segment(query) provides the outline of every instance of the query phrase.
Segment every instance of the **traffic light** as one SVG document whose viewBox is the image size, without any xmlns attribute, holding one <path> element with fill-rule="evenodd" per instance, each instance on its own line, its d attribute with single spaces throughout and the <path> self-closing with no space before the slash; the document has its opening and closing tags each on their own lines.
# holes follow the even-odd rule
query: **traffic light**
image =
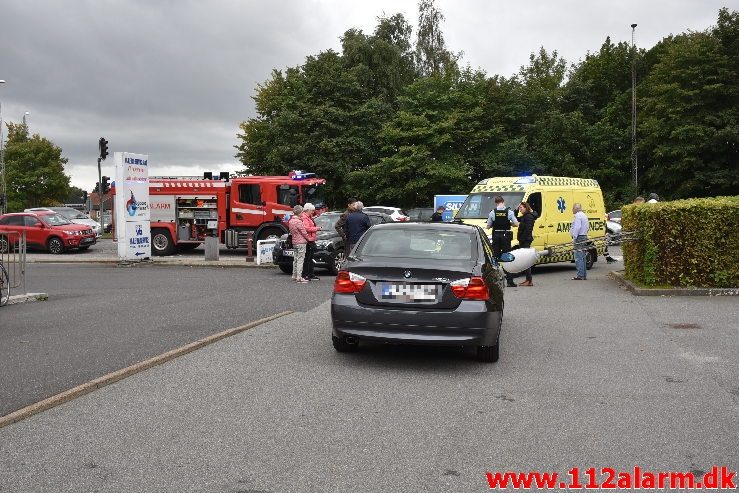
<svg viewBox="0 0 739 493">
<path fill-rule="evenodd" d="M 110 190 L 110 184 L 109 182 L 110 178 L 106 176 L 102 176 L 102 195 L 107 194 Z"/>
<path fill-rule="evenodd" d="M 99 140 L 99 156 L 101 160 L 105 160 L 108 155 L 108 142 L 105 138 L 101 137 Z"/>
<path fill-rule="evenodd" d="M 98 182 L 96 182 L 93 192 L 99 194 L 100 187 L 100 183 Z"/>
<path fill-rule="evenodd" d="M 82 200 L 83 204 L 87 204 L 88 197 L 88 193 L 87 191 L 83 191 L 82 196 Z"/>
</svg>

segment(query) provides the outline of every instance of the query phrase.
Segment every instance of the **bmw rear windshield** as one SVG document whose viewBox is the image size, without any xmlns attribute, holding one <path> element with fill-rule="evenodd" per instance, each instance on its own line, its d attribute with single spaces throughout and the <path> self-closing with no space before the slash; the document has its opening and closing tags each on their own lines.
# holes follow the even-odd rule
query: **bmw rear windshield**
<svg viewBox="0 0 739 493">
<path fill-rule="evenodd" d="M 362 259 L 377 259 L 381 258 L 396 259 L 428 259 L 432 264 L 434 260 L 448 260 L 469 261 L 478 257 L 477 236 L 474 231 L 406 228 L 380 228 L 370 230 L 363 239 L 354 255 Z"/>
<path fill-rule="evenodd" d="M 495 207 L 495 198 L 499 196 L 503 197 L 506 206 L 514 209 L 523 201 L 524 192 L 485 192 L 483 193 L 473 193 L 468 195 L 464 203 L 455 216 L 456 219 L 487 219 L 490 213 Z"/>
</svg>

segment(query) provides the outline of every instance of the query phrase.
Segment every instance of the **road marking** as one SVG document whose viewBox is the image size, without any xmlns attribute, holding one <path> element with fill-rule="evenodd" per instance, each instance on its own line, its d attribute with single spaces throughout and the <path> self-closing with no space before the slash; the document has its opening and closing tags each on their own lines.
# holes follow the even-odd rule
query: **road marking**
<svg viewBox="0 0 739 493">
<path fill-rule="evenodd" d="M 178 357 L 209 345 L 223 339 L 240 333 L 271 321 L 293 313 L 292 311 L 285 311 L 246 324 L 217 333 L 180 347 L 97 378 L 47 398 L 6 415 L 0 417 L 0 428 L 13 424 L 34 415 L 73 400 L 84 395 L 138 373 L 167 362 Z"/>
</svg>

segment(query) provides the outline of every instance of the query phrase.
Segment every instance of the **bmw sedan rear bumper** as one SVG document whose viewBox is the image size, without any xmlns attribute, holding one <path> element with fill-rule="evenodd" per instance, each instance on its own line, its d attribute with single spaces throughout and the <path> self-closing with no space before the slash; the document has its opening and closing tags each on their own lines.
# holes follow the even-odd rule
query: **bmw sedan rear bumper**
<svg viewBox="0 0 739 493">
<path fill-rule="evenodd" d="M 344 294 L 334 294 L 332 298 L 331 311 L 333 335 L 339 337 L 350 336 L 360 340 L 394 343 L 404 343 L 434 345 L 489 346 L 495 344 L 498 338 L 502 317 L 500 312 L 490 312 L 485 302 L 479 301 L 463 301 L 455 310 L 431 309 L 406 309 L 359 304 L 354 295 Z"/>
</svg>

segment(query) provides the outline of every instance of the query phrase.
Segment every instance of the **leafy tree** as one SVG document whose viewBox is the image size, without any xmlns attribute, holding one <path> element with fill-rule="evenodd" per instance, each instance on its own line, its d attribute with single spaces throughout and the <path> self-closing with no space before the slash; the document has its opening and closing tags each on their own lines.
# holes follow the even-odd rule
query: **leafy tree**
<svg viewBox="0 0 739 493">
<path fill-rule="evenodd" d="M 485 95 L 487 82 L 483 73 L 469 71 L 421 78 L 409 87 L 399 99 L 400 108 L 395 117 L 383 126 L 380 136 L 385 154 L 377 163 L 353 175 L 353 183 L 358 190 L 380 202 L 398 203 L 403 206 L 428 205 L 429 197 L 441 193 L 467 193 L 475 170 L 483 167 L 478 157 L 497 130 L 484 127 Z"/>
<path fill-rule="evenodd" d="M 63 201 L 69 191 L 69 177 L 63 172 L 67 159 L 62 157 L 62 149 L 38 134 L 29 137 L 27 125 L 8 122 L 8 139 L 4 156 L 6 169 L 7 207 L 9 212 L 20 211 L 26 208 L 50 205 Z"/>
<path fill-rule="evenodd" d="M 646 154 L 645 188 L 669 198 L 730 194 L 739 189 L 739 176 L 737 164 L 739 137 L 739 82 L 735 55 L 729 51 L 734 46 L 739 26 L 735 16 L 725 16 L 720 26 L 712 32 L 694 32 L 674 37 L 666 48 L 663 56 L 652 68 L 642 86 L 644 108 L 640 125 L 641 142 Z M 728 41 L 728 47 L 722 41 Z"/>
<path fill-rule="evenodd" d="M 459 57 L 447 50 L 446 45 L 441 27 L 444 17 L 440 10 L 434 5 L 434 0 L 420 0 L 419 5 L 418 32 L 416 46 L 416 62 L 420 74 L 424 76 L 433 75 L 440 75 L 457 68 L 457 61 Z"/>
<path fill-rule="evenodd" d="M 328 199 L 333 203 L 342 203 L 345 198 L 345 178 L 351 171 L 360 170 L 378 161 L 381 154 L 381 146 L 377 136 L 384 123 L 392 117 L 398 93 L 415 77 L 410 48 L 410 28 L 400 15 L 381 19 L 373 35 L 368 36 L 357 30 L 348 30 L 342 39 L 342 54 L 331 51 L 308 57 L 304 65 L 282 72 L 273 70 L 272 79 L 259 86 L 255 97 L 257 117 L 242 123 L 237 157 L 246 165 L 247 172 L 259 174 L 286 173 L 297 167 L 311 170 L 329 179 Z"/>
<path fill-rule="evenodd" d="M 720 9 L 715 28 L 667 37 L 648 50 L 634 50 L 625 42 L 614 44 L 608 36 L 600 48 L 569 68 L 557 52 L 539 48 L 511 79 L 458 67 L 458 57 L 447 50 L 441 28 L 444 17 L 432 0 L 419 0 L 419 29 L 413 46 L 410 27 L 401 14 L 382 18 L 371 35 L 356 29 L 347 29 L 341 40 L 341 53 L 327 51 L 308 57 L 302 66 L 272 72 L 271 78 L 256 88 L 256 117 L 242 123 L 238 156 L 251 174 L 286 173 L 295 167 L 310 169 L 329 179 L 329 199 L 340 205 L 348 194 L 357 194 L 367 202 L 381 201 L 401 205 L 428 205 L 433 194 L 468 191 L 480 178 L 534 173 L 597 178 L 610 208 L 630 202 L 636 193 L 655 191 L 668 198 L 729 194 L 739 189 L 737 166 L 739 159 L 739 12 Z M 632 62 L 636 66 L 640 181 L 643 190 L 633 190 L 631 178 L 631 140 Z"/>
</svg>

